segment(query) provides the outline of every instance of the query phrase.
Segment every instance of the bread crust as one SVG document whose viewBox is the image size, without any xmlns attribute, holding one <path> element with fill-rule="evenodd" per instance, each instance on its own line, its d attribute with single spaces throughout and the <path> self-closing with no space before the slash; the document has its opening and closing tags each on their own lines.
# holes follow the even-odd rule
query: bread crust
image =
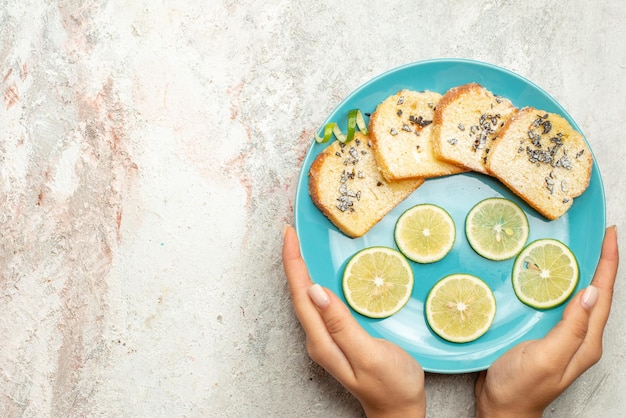
<svg viewBox="0 0 626 418">
<path fill-rule="evenodd" d="M 462 167 L 439 160 L 434 154 L 432 139 L 432 124 L 434 111 L 441 97 L 439 93 L 428 91 L 415 91 L 404 89 L 388 97 L 378 105 L 375 111 L 370 118 L 369 127 L 370 135 L 377 164 L 386 180 L 395 181 L 410 178 L 428 178 L 449 175 L 465 171 Z"/>
<path fill-rule="evenodd" d="M 476 82 L 466 84 L 450 88 L 441 98 L 434 113 L 433 124 L 433 134 L 434 154 L 440 159 L 472 171 L 489 174 L 484 162 L 493 142 L 498 136 L 500 130 L 506 121 L 517 109 L 508 99 L 495 95 Z"/>
<path fill-rule="evenodd" d="M 495 142 L 489 155 L 486 166 L 490 173 L 542 215 L 551 220 L 557 219 L 569 210 L 575 198 L 581 195 L 589 185 L 593 163 L 593 156 L 582 135 L 577 131 L 561 116 L 531 107 L 524 107 L 509 119 L 503 128 L 499 139 Z"/>
<path fill-rule="evenodd" d="M 482 86 L 475 82 L 471 82 L 466 84 L 458 86 L 455 86 L 446 91 L 446 92 L 441 98 L 437 106 L 437 110 L 434 114 L 434 118 L 433 122 L 437 125 L 441 125 L 443 122 L 443 116 L 447 108 L 456 101 L 459 97 L 469 93 L 474 90 L 483 88 Z"/>
<path fill-rule="evenodd" d="M 344 145 L 337 141 L 331 144 L 318 155 L 311 165 L 309 172 L 309 193 L 314 204 L 333 224 L 347 236 L 354 238 L 364 235 L 390 211 L 423 183 L 423 179 L 409 179 L 393 182 L 386 181 L 378 169 L 369 142 L 369 137 L 357 132 L 353 141 Z"/>
</svg>

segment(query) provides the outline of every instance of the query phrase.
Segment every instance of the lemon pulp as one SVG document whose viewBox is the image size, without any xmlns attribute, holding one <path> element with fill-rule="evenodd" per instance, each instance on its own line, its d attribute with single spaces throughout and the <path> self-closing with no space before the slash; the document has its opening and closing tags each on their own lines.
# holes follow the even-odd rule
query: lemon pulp
<svg viewBox="0 0 626 418">
<path fill-rule="evenodd" d="M 385 247 L 369 247 L 358 252 L 349 260 L 344 271 L 342 282 L 343 291 L 347 302 L 357 313 L 373 318 L 384 318 L 392 315 L 400 310 L 408 301 L 412 293 L 414 280 L 412 270 L 406 258 L 399 252 L 393 249 Z"/>
<path fill-rule="evenodd" d="M 525 245 L 529 235 L 529 226 L 527 218 L 524 212 L 516 203 L 504 198 L 488 198 L 478 203 L 471 209 L 466 218 L 465 230 L 468 241 L 473 249 L 480 255 L 491 260 L 503 260 L 511 258 L 518 254 Z"/>
<path fill-rule="evenodd" d="M 493 322 L 496 311 L 496 302 L 492 291 L 484 281 L 475 276 L 467 274 L 454 274 L 445 277 L 436 283 L 427 296 L 425 310 L 427 322 L 432 330 L 443 339 L 457 343 L 462 343 L 474 341 L 487 332 Z"/>
<path fill-rule="evenodd" d="M 445 210 L 438 206 L 430 204 L 421 204 L 408 209 L 399 217 L 394 230 L 394 236 L 396 244 L 401 252 L 408 258 L 419 263 L 430 263 L 438 261 L 445 257 L 453 247 L 456 236 L 456 231 L 453 219 Z"/>
<path fill-rule="evenodd" d="M 560 241 L 552 239 L 540 239 L 531 243 L 519 254 L 514 263 L 512 276 L 513 288 L 518 298 L 525 304 L 538 309 L 547 309 L 555 307 L 566 301 L 574 291 L 577 285 L 579 277 L 579 270 L 577 261 L 571 250 Z"/>
</svg>

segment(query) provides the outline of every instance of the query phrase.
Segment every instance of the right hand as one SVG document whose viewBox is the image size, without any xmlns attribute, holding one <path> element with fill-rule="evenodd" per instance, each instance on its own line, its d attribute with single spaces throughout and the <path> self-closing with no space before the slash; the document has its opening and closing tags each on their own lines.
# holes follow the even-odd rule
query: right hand
<svg viewBox="0 0 626 418">
<path fill-rule="evenodd" d="M 563 314 L 562 320 L 542 339 L 524 342 L 514 347 L 497 360 L 488 370 L 481 372 L 475 386 L 477 417 L 541 417 L 544 409 L 581 375 L 601 358 L 602 350 L 602 336 L 610 311 L 614 284 L 617 272 L 619 259 L 616 230 L 612 227 L 606 230 L 601 256 L 591 286 L 577 294 L 568 304 Z"/>
</svg>

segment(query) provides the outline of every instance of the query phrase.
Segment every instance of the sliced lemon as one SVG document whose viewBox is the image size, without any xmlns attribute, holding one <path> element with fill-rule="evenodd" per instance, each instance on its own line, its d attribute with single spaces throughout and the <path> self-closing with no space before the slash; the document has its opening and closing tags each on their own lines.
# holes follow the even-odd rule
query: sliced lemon
<svg viewBox="0 0 626 418">
<path fill-rule="evenodd" d="M 480 255 L 491 260 L 503 260 L 511 258 L 518 254 L 526 244 L 529 234 L 529 225 L 528 220 L 524 212 L 516 203 L 504 198 L 488 198 L 478 203 L 471 209 L 466 218 L 465 230 L 468 241 L 472 248 Z"/>
<path fill-rule="evenodd" d="M 432 330 L 442 338 L 451 342 L 462 343 L 473 341 L 485 334 L 492 325 L 496 312 L 496 302 L 493 292 L 484 281 L 475 276 L 467 274 L 454 274 L 445 277 L 436 283 L 429 293 L 425 303 L 425 310 L 427 322 Z"/>
<path fill-rule="evenodd" d="M 552 239 L 539 239 L 528 245 L 518 256 L 513 264 L 512 280 L 514 291 L 521 302 L 538 309 L 548 309 L 561 305 L 571 296 L 577 285 L 579 277 L 579 269 L 577 261 L 571 250 L 560 241 Z"/>
<path fill-rule="evenodd" d="M 419 263 L 430 263 L 438 261 L 445 257 L 453 247 L 456 236 L 456 229 L 453 219 L 445 210 L 438 206 L 430 204 L 420 204 L 407 210 L 399 217 L 395 227 L 394 235 L 396 244 L 401 252 L 408 258 Z"/>
<path fill-rule="evenodd" d="M 413 272 L 407 260 L 399 251 L 386 247 L 369 247 L 358 252 L 349 260 L 344 271 L 342 283 L 344 295 L 348 304 L 357 312 L 365 316 L 373 318 L 384 318 L 392 315 L 400 310 L 408 301 L 412 293 L 414 281 Z"/>
</svg>

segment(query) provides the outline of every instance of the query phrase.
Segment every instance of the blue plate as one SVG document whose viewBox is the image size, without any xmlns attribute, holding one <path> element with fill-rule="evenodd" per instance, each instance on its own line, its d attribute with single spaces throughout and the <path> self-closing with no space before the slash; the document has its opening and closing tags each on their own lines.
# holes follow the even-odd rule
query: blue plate
<svg viewBox="0 0 626 418">
<path fill-rule="evenodd" d="M 543 337 L 560 319 L 565 305 L 546 311 L 535 310 L 519 302 L 513 291 L 510 276 L 514 259 L 497 262 L 484 259 L 473 251 L 465 238 L 464 223 L 466 214 L 480 200 L 490 197 L 505 197 L 518 203 L 527 214 L 530 225 L 529 242 L 539 238 L 550 237 L 559 239 L 572 249 L 580 265 L 579 291 L 590 283 L 598 261 L 605 228 L 605 205 L 603 185 L 595 159 L 589 187 L 574 203 L 568 212 L 556 221 L 548 221 L 493 178 L 475 173 L 461 174 L 428 180 L 360 239 L 351 239 L 344 235 L 313 205 L 308 192 L 308 171 L 313 160 L 326 145 L 313 142 L 304 160 L 298 183 L 295 204 L 295 226 L 301 241 L 301 250 L 313 280 L 330 289 L 343 298 L 341 279 L 346 262 L 358 250 L 375 245 L 394 247 L 393 232 L 395 222 L 402 212 L 418 203 L 433 203 L 446 209 L 454 219 L 457 229 L 457 239 L 452 251 L 441 261 L 428 265 L 411 264 L 416 278 L 411 300 L 399 313 L 382 320 L 370 319 L 353 312 L 356 319 L 372 336 L 386 339 L 399 345 L 413 356 L 426 371 L 440 373 L 463 373 L 486 369 L 508 349 L 525 340 Z M 414 63 L 391 70 L 362 85 L 339 104 L 326 121 L 346 121 L 349 109 L 358 108 L 365 113 L 373 112 L 380 101 L 402 89 L 427 90 L 443 93 L 452 87 L 470 82 L 477 82 L 496 94 L 509 98 L 517 107 L 528 106 L 560 114 L 568 120 L 576 130 L 582 131 L 557 101 L 533 83 L 505 69 L 480 62 L 456 59 L 441 59 Z M 438 338 L 427 326 L 423 309 L 426 296 L 434 283 L 448 274 L 461 272 L 474 274 L 487 282 L 494 292 L 497 304 L 497 313 L 491 329 L 479 339 L 465 344 L 450 343 Z"/>
</svg>

